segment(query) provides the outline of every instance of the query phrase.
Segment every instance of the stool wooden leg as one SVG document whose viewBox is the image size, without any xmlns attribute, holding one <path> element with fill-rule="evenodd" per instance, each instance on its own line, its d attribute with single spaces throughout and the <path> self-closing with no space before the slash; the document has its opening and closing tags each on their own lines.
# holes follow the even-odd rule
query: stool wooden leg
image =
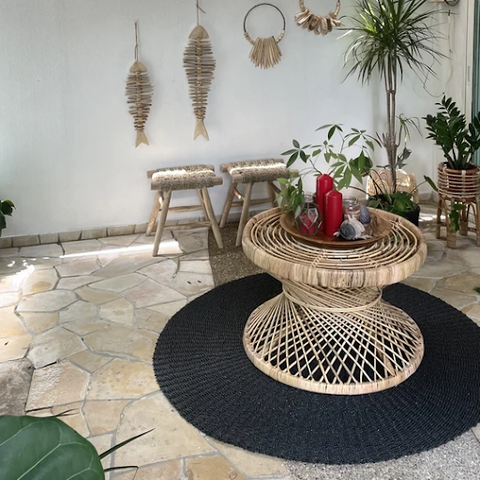
<svg viewBox="0 0 480 480">
<path fill-rule="evenodd" d="M 166 191 L 164 194 L 160 216 L 159 220 L 158 220 L 154 243 L 152 256 L 157 256 L 165 224 L 170 202 L 171 196 L 172 191 Z"/>
<path fill-rule="evenodd" d="M 203 198 L 202 204 L 206 210 L 207 218 L 210 222 L 215 239 L 217 244 L 220 249 L 223 248 L 223 244 L 219 227 L 215 217 L 214 211 L 212 206 L 207 187 L 203 187 L 200 192 Z"/>
<path fill-rule="evenodd" d="M 459 224 L 460 228 L 459 231 L 460 235 L 465 236 L 469 235 L 468 234 L 469 228 L 469 217 L 470 203 L 467 207 L 467 204 L 460 213 L 460 219 Z"/>
<path fill-rule="evenodd" d="M 161 206 L 161 193 L 159 190 L 156 195 L 154 203 L 148 224 L 147 226 L 146 233 L 147 236 L 151 235 L 152 231 L 160 210 Z"/>
<path fill-rule="evenodd" d="M 220 228 L 224 227 L 228 218 L 232 203 L 234 199 L 236 187 L 237 187 L 237 183 L 232 183 L 229 190 L 225 204 L 223 210 L 220 223 Z"/>
<path fill-rule="evenodd" d="M 441 222 L 442 206 L 443 208 L 442 202 L 443 204 L 442 198 L 439 197 L 438 200 L 437 207 L 437 211 L 436 230 L 436 238 L 439 239 L 440 237 Z"/>
<path fill-rule="evenodd" d="M 209 219 L 209 217 L 205 206 L 205 202 L 203 196 L 202 191 L 201 189 L 197 189 L 198 196 L 200 201 L 200 205 L 201 205 L 205 220 L 208 221 Z"/>
<path fill-rule="evenodd" d="M 268 186 L 270 194 L 272 201 L 272 207 L 274 208 L 278 206 L 277 197 L 277 189 L 273 182 L 268 182 Z"/>
<path fill-rule="evenodd" d="M 236 242 L 236 246 L 241 246 L 242 240 L 242 236 L 245 225 L 247 223 L 249 212 L 250 202 L 253 183 L 248 183 L 246 188 L 246 192 L 244 196 L 243 202 L 243 206 L 240 220 L 237 233 Z"/>
</svg>

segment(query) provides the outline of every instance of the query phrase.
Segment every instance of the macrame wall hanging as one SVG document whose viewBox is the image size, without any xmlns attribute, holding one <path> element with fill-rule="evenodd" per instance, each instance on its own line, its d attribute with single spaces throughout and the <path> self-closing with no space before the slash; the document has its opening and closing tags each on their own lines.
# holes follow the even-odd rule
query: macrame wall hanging
<svg viewBox="0 0 480 480">
<path fill-rule="evenodd" d="M 199 11 L 205 12 L 198 6 L 198 0 L 196 0 L 197 16 L 197 25 L 191 33 L 189 37 L 189 41 L 184 53 L 184 66 L 186 70 L 190 96 L 193 103 L 194 112 L 196 119 L 196 124 L 194 134 L 194 141 L 199 135 L 203 135 L 209 141 L 209 137 L 204 122 L 206 114 L 207 100 L 216 64 L 208 34 L 204 27 L 199 24 Z"/>
<path fill-rule="evenodd" d="M 304 0 L 300 0 L 300 6 L 302 11 L 295 15 L 296 23 L 303 28 L 313 31 L 317 35 L 321 34 L 325 35 L 332 31 L 334 27 L 338 27 L 342 25 L 338 18 L 340 10 L 340 0 L 338 0 L 334 11 L 325 16 L 318 16 L 314 14 L 306 8 Z"/>
<path fill-rule="evenodd" d="M 148 140 L 144 132 L 144 129 L 152 103 L 152 98 L 154 90 L 154 86 L 150 82 L 146 67 L 139 61 L 138 32 L 138 22 L 135 22 L 135 61 L 129 71 L 129 75 L 127 79 L 126 88 L 127 103 L 130 105 L 129 112 L 134 118 L 134 125 L 137 132 L 136 142 L 135 146 L 137 147 L 142 143 L 149 145 Z"/>
<path fill-rule="evenodd" d="M 245 38 L 253 45 L 252 49 L 250 53 L 250 58 L 256 67 L 264 68 L 265 69 L 273 67 L 278 64 L 281 59 L 282 54 L 278 44 L 283 38 L 285 34 L 286 22 L 285 17 L 278 7 L 269 3 L 260 3 L 249 10 L 245 16 L 243 25 Z M 273 36 L 266 38 L 257 38 L 254 42 L 247 32 L 246 25 L 248 15 L 256 8 L 261 6 L 269 6 L 274 8 L 281 14 L 283 21 L 283 29 L 276 40 Z"/>
</svg>

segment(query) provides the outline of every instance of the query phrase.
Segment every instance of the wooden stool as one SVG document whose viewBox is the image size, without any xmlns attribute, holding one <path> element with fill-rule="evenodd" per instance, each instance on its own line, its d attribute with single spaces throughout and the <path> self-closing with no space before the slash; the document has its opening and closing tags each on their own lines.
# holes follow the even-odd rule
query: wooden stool
<svg viewBox="0 0 480 480">
<path fill-rule="evenodd" d="M 236 238 L 236 247 L 241 245 L 243 230 L 248 219 L 249 209 L 250 205 L 263 204 L 269 202 L 274 208 L 276 205 L 276 198 L 280 190 L 273 182 L 278 178 L 289 178 L 293 170 L 289 170 L 281 159 L 265 159 L 261 160 L 243 161 L 220 165 L 221 171 L 229 173 L 231 177 L 231 184 L 224 207 L 220 223 L 220 229 L 225 226 L 230 210 L 232 206 L 242 206 L 242 211 Z M 258 182 L 267 182 L 270 195 L 268 198 L 257 199 L 251 200 L 251 195 L 253 184 Z M 239 183 L 246 184 L 246 191 L 243 196 L 236 187 Z M 238 200 L 233 202 L 234 196 L 237 196 Z"/>
<path fill-rule="evenodd" d="M 195 165 L 190 166 L 166 168 L 148 171 L 147 176 L 152 179 L 150 189 L 158 191 L 147 228 L 146 234 L 150 236 L 159 213 L 153 249 L 153 256 L 157 256 L 168 212 L 187 212 L 199 210 L 204 211 L 205 221 L 189 223 L 168 227 L 172 229 L 198 228 L 204 226 L 208 226 L 212 228 L 218 247 L 223 248 L 221 236 L 207 188 L 223 184 L 223 179 L 215 175 L 214 167 L 210 165 Z M 199 205 L 180 206 L 169 208 L 172 191 L 177 190 L 188 190 L 196 188 L 200 201 Z"/>
</svg>

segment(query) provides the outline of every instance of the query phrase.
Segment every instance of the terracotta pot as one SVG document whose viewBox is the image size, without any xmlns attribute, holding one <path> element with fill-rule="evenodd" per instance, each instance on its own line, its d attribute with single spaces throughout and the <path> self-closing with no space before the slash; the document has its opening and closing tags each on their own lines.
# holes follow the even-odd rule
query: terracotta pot
<svg viewBox="0 0 480 480">
<path fill-rule="evenodd" d="M 440 163 L 438 167 L 438 191 L 439 195 L 453 199 L 460 202 L 469 200 L 473 200 L 480 195 L 480 169 L 478 166 L 471 164 L 471 167 L 465 170 L 456 170 L 447 168 L 446 163 Z"/>
</svg>

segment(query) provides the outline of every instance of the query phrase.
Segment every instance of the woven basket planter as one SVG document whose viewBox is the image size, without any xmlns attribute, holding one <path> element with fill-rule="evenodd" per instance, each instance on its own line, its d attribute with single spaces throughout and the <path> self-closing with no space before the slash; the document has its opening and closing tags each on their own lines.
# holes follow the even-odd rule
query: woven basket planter
<svg viewBox="0 0 480 480">
<path fill-rule="evenodd" d="M 465 170 L 456 170 L 448 168 L 445 163 L 440 163 L 438 167 L 438 194 L 451 199 L 454 199 L 459 202 L 472 201 L 480 196 L 480 168 L 476 166 L 472 165 L 472 168 Z"/>
</svg>

